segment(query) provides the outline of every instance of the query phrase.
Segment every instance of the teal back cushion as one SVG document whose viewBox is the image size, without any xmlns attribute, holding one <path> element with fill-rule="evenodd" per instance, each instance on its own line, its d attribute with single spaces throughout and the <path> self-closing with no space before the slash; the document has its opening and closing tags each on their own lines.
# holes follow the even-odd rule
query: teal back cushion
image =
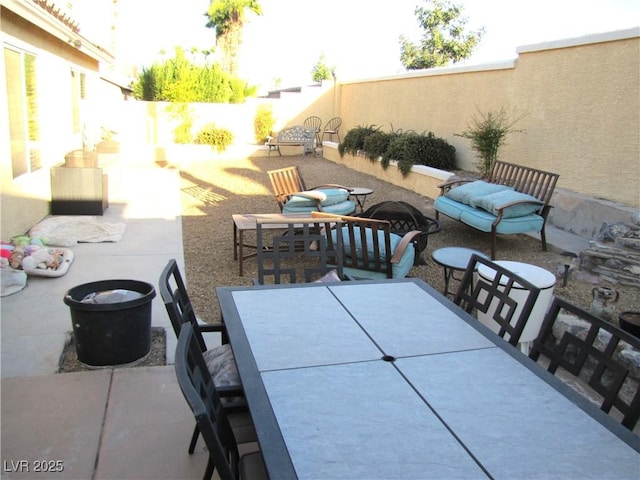
<svg viewBox="0 0 640 480">
<path fill-rule="evenodd" d="M 513 190 L 513 187 L 509 187 L 504 185 L 499 185 L 479 180 L 461 185 L 450 190 L 444 195 L 453 200 L 469 205 L 474 206 L 473 203 L 474 199 L 480 197 L 504 190 Z"/>
<path fill-rule="evenodd" d="M 540 202 L 536 198 L 530 195 L 510 190 L 504 190 L 487 195 L 475 198 L 473 202 L 475 207 L 481 208 L 486 211 L 495 215 L 499 214 L 496 209 L 513 202 L 520 201 L 529 201 Z M 525 216 L 537 212 L 541 207 L 541 203 L 524 203 L 505 208 L 503 212 L 503 218 L 515 218 Z"/>
</svg>

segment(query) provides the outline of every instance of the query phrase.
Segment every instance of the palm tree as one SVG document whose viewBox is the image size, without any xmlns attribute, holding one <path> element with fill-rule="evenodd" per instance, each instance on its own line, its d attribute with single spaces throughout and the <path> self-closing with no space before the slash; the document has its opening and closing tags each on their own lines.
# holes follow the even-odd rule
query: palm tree
<svg viewBox="0 0 640 480">
<path fill-rule="evenodd" d="M 219 63 L 223 70 L 230 74 L 235 75 L 238 69 L 238 55 L 242 41 L 242 28 L 245 22 L 245 11 L 248 10 L 258 15 L 262 15 L 262 8 L 257 0 L 212 0 L 206 15 L 209 19 L 206 25 L 209 28 L 215 28 L 216 36 L 216 54 Z"/>
</svg>

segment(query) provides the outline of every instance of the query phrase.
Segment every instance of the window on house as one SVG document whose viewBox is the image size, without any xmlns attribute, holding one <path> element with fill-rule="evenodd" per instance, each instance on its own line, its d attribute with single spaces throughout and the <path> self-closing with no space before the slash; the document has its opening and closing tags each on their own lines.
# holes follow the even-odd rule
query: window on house
<svg viewBox="0 0 640 480">
<path fill-rule="evenodd" d="M 6 48 L 4 50 L 8 106 L 13 178 L 37 170 L 41 168 L 39 119 L 38 115 L 36 57 L 28 53 Z"/>
</svg>

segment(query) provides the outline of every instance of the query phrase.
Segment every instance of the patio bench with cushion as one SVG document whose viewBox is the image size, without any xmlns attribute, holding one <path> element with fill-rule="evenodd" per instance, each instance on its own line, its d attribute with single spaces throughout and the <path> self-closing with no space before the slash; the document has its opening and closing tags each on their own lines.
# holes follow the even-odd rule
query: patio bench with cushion
<svg viewBox="0 0 640 480">
<path fill-rule="evenodd" d="M 280 131 L 275 139 L 272 137 L 268 137 L 268 141 L 266 143 L 269 149 L 268 155 L 270 156 L 272 150 L 277 150 L 280 156 L 281 154 L 280 146 L 303 146 L 303 155 L 315 152 L 315 141 L 316 133 L 314 130 L 300 126 L 294 126 Z"/>
<path fill-rule="evenodd" d="M 492 233 L 491 259 L 495 259 L 497 234 L 515 234 L 533 232 L 540 232 L 543 252 L 547 250 L 545 231 L 545 224 L 551 208 L 550 201 L 559 175 L 505 162 L 497 161 L 493 166 L 487 180 L 465 179 L 452 179 L 439 185 L 440 195 L 434 202 L 437 219 L 441 213 L 481 231 Z"/>
</svg>

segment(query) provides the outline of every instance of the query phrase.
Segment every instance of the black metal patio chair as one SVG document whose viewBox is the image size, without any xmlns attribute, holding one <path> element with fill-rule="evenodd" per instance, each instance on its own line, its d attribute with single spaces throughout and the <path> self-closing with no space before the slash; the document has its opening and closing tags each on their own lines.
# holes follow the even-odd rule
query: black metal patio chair
<svg viewBox="0 0 640 480">
<path fill-rule="evenodd" d="M 339 130 L 343 120 L 339 117 L 335 117 L 330 119 L 327 123 L 323 129 L 321 141 L 325 140 L 324 139 L 325 135 L 328 135 L 331 140 L 335 134 L 338 139 L 338 143 L 342 142 L 341 141 L 339 133 Z"/>
<path fill-rule="evenodd" d="M 256 451 L 242 455 L 239 454 L 238 443 L 244 443 L 243 434 L 234 428 L 218 395 L 217 390 L 209 373 L 196 335 L 191 323 L 185 323 L 182 327 L 176 348 L 175 363 L 176 376 L 182 392 L 194 415 L 197 426 L 203 437 L 209 452 L 209 457 L 203 480 L 210 480 L 216 467 L 221 480 L 244 480 L 268 478 L 260 452 Z"/>
<path fill-rule="evenodd" d="M 630 358 L 640 352 L 640 339 L 619 328 L 612 323 L 604 320 L 560 298 L 555 298 L 547 313 L 538 336 L 534 342 L 529 357 L 538 363 L 541 356 L 548 360 L 547 371 L 561 377 L 568 373 L 576 380 L 575 389 L 589 397 L 594 393 L 601 409 L 609 414 L 618 410 L 622 425 L 633 431 L 640 416 L 640 393 L 639 380 L 632 378 L 631 372 L 633 368 Z M 565 320 L 572 322 L 571 328 L 558 329 L 564 315 Z"/>
<path fill-rule="evenodd" d="M 310 218 L 276 219 L 257 219 L 256 226 L 258 275 L 253 284 L 263 285 L 269 283 L 279 284 L 283 283 L 340 281 L 344 279 L 342 238 L 332 239 L 330 232 L 334 224 L 342 225 L 341 220 L 335 219 Z M 282 225 L 284 229 L 276 231 L 262 227 L 266 224 Z"/>
<path fill-rule="evenodd" d="M 208 369 L 220 396 L 224 397 L 224 403 L 229 413 L 237 413 L 242 414 L 247 411 L 246 403 L 243 398 L 243 390 L 231 347 L 227 342 L 224 324 L 203 324 L 198 321 L 188 295 L 186 287 L 175 259 L 170 259 L 159 277 L 159 290 L 177 338 L 180 334 L 183 324 L 191 324 L 194 336 L 204 356 Z M 203 336 L 203 332 L 221 332 L 223 344 L 212 348 L 208 348 Z M 191 455 L 194 451 L 199 434 L 198 426 L 196 424 L 188 450 Z"/>
<path fill-rule="evenodd" d="M 305 119 L 303 123 L 304 127 L 315 132 L 316 140 L 316 145 L 320 145 L 320 133 L 322 126 L 322 119 L 317 116 L 310 116 Z"/>
<path fill-rule="evenodd" d="M 530 316 L 540 292 L 540 289 L 519 275 L 481 256 L 475 254 L 470 257 L 469 263 L 454 298 L 454 302 L 469 313 L 473 312 L 487 314 L 497 325 L 498 335 L 508 341 L 511 345 L 516 346 Z M 475 273 L 479 265 L 484 265 L 495 272 L 491 280 L 487 280 L 480 276 L 474 279 Z M 512 295 L 516 291 L 521 295 Z M 520 300 L 523 293 L 526 295 Z"/>
</svg>

